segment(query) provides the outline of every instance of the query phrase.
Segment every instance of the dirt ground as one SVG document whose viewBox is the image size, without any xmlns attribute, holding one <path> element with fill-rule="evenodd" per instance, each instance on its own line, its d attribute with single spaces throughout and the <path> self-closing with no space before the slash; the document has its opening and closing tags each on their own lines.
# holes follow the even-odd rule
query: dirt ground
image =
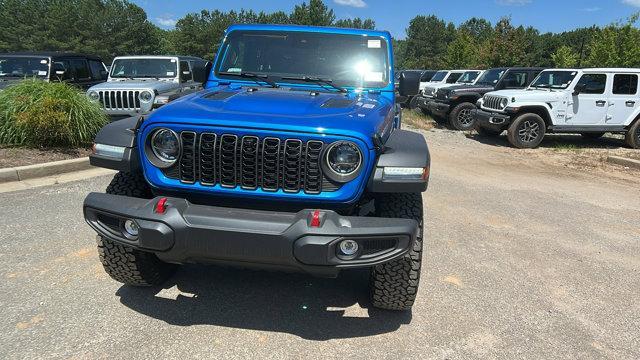
<svg viewBox="0 0 640 360">
<path fill-rule="evenodd" d="M 55 161 L 78 158 L 88 156 L 91 152 L 91 148 L 77 148 L 73 149 L 57 148 L 49 148 L 35 149 L 15 147 L 0 147 L 0 168 L 5 168 L 37 164 Z"/>
</svg>

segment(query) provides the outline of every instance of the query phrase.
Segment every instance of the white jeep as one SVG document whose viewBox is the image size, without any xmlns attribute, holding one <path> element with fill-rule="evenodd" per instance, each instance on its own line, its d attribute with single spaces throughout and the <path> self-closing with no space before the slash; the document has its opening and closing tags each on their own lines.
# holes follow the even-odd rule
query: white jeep
<svg viewBox="0 0 640 360">
<path fill-rule="evenodd" d="M 428 113 L 427 108 L 427 103 L 435 97 L 436 92 L 440 89 L 460 85 L 472 85 L 477 81 L 484 72 L 484 70 L 453 70 L 451 71 L 446 71 L 450 73 L 444 77 L 442 81 L 432 81 L 424 83 L 421 82 L 421 86 L 419 95 L 415 97 L 415 101 L 413 104 L 412 108 L 420 107 L 425 114 Z M 433 78 L 438 79 L 442 78 L 442 76 L 437 75 L 443 71 L 440 71 L 435 74 Z"/>
<path fill-rule="evenodd" d="M 551 69 L 541 72 L 526 90 L 504 90 L 487 93 L 479 102 L 475 115 L 478 131 L 482 134 L 499 134 L 506 128 L 509 142 L 514 146 L 520 148 L 535 148 L 540 144 L 546 133 L 579 133 L 588 138 L 593 139 L 601 137 L 606 133 L 626 134 L 626 143 L 633 148 L 640 148 L 640 95 L 638 91 L 638 84 L 640 69 L 626 69 L 607 68 L 603 69 Z"/>
</svg>

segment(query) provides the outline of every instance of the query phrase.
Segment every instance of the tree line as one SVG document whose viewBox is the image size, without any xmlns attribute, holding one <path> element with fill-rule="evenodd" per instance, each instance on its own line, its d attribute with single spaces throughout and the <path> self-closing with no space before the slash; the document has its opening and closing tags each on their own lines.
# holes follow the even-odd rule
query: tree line
<svg viewBox="0 0 640 360">
<path fill-rule="evenodd" d="M 244 23 L 294 24 L 373 29 L 376 21 L 362 18 L 337 19 L 335 12 L 321 0 L 310 0 L 294 6 L 291 12 L 280 11 L 269 13 L 246 10 L 233 11 L 203 10 L 198 13 L 190 13 L 179 19 L 172 30 L 161 29 L 150 21 L 142 8 L 126 0 L 0 0 L 0 52 L 56 50 L 79 52 L 99 55 L 107 62 L 117 55 L 150 54 L 167 54 L 190 55 L 212 59 L 222 38 L 224 30 L 231 24 Z M 474 17 L 457 26 L 434 15 L 417 15 L 409 22 L 404 39 L 394 40 L 396 67 L 402 68 L 442 69 L 447 68 L 485 68 L 505 66 L 576 67 L 640 67 L 640 31 L 637 27 L 638 15 L 633 15 L 629 19 L 602 27 L 593 26 L 560 33 L 543 33 L 533 27 L 515 26 L 507 16 L 492 24 L 484 19 Z"/>
</svg>

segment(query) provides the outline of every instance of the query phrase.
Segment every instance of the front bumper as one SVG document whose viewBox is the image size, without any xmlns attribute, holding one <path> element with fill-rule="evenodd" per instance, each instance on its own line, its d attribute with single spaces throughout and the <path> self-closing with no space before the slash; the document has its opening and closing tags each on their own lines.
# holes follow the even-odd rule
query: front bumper
<svg viewBox="0 0 640 360">
<path fill-rule="evenodd" d="M 195 205 L 181 198 L 168 198 L 166 211 L 158 214 L 156 207 L 160 197 L 150 200 L 99 193 L 90 193 L 84 201 L 84 219 L 99 234 L 111 240 L 145 251 L 153 252 L 163 261 L 174 263 L 217 263 L 257 268 L 299 271 L 321 276 L 336 276 L 341 269 L 369 267 L 396 259 L 404 255 L 413 245 L 419 228 L 416 220 L 343 216 L 328 210 L 305 210 L 295 213 L 262 211 Z M 358 241 L 359 251 L 354 257 L 339 256 L 338 243 L 346 239 Z M 124 235 L 121 224 L 127 219 L 135 220 L 139 227 L 139 234 L 136 240 Z"/>
<path fill-rule="evenodd" d="M 485 111 L 481 109 L 476 109 L 474 117 L 476 121 L 476 126 L 497 131 L 501 131 L 509 127 L 511 120 L 511 116 L 507 114 L 492 112 Z"/>
<path fill-rule="evenodd" d="M 427 103 L 427 108 L 429 112 L 435 115 L 439 116 L 444 117 L 448 114 L 450 109 L 450 105 L 445 103 L 440 102 L 436 100 L 432 100 Z"/>
<path fill-rule="evenodd" d="M 417 95 L 415 103 L 417 107 L 427 110 L 428 105 L 433 99 L 429 97 L 425 97 L 424 95 Z"/>
</svg>

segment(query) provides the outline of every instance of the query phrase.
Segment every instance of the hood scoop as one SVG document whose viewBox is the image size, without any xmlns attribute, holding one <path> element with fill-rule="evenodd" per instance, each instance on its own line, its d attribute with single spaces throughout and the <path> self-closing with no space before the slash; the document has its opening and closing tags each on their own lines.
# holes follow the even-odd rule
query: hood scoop
<svg viewBox="0 0 640 360">
<path fill-rule="evenodd" d="M 213 100 L 224 100 L 236 94 L 236 92 L 222 91 L 216 91 L 207 94 L 203 96 L 203 98 Z"/>
<path fill-rule="evenodd" d="M 331 98 L 323 103 L 321 106 L 323 108 L 347 108 L 353 105 L 354 104 L 354 100 L 349 99 Z"/>
</svg>

